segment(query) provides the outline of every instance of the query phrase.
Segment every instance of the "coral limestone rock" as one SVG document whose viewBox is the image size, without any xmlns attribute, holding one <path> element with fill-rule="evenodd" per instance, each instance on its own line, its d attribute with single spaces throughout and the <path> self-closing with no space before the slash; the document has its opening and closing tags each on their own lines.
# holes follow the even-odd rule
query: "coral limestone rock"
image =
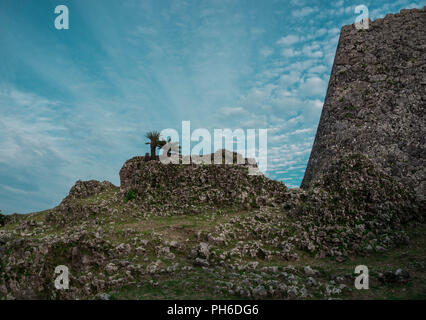
<svg viewBox="0 0 426 320">
<path fill-rule="evenodd" d="M 424 9 L 403 10 L 398 14 L 392 14 L 371 23 L 368 30 L 357 30 L 354 25 L 344 26 L 342 29 L 323 109 L 313 148 L 302 184 L 303 189 L 313 186 L 322 179 L 332 159 L 351 153 L 360 153 L 377 163 L 384 171 L 406 186 L 414 187 L 419 197 L 426 195 L 426 150 L 424 138 L 426 134 L 425 118 L 426 80 L 426 32 L 426 13 Z"/>
</svg>

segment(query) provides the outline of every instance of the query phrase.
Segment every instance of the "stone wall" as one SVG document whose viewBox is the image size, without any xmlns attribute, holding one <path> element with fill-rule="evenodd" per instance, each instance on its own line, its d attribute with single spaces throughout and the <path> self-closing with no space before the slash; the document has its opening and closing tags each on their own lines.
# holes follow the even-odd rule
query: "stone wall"
<svg viewBox="0 0 426 320">
<path fill-rule="evenodd" d="M 385 18 L 370 22 L 369 30 L 357 30 L 354 25 L 347 25 L 342 28 L 323 109 L 313 147 L 301 188 L 310 188 L 323 179 L 331 160 L 352 153 L 359 153 L 366 156 L 377 164 L 387 173 L 406 186 L 413 187 L 421 199 L 425 194 L 426 151 L 425 144 L 426 128 L 425 117 L 426 95 L 426 13 L 424 9 L 401 10 L 400 14 L 389 14 Z"/>
<path fill-rule="evenodd" d="M 148 210 L 168 212 L 175 211 L 189 212 L 192 207 L 203 206 L 209 208 L 229 206 L 241 206 L 250 208 L 275 203 L 282 203 L 287 197 L 288 190 L 283 183 L 266 178 L 263 174 L 255 175 L 249 175 L 249 169 L 257 165 L 248 163 L 238 164 L 163 164 L 159 161 L 146 161 L 141 157 L 135 157 L 126 161 L 120 171 L 120 191 L 125 194 L 132 190 L 136 195 L 135 201 L 139 207 Z"/>
<path fill-rule="evenodd" d="M 220 149 L 213 153 L 202 157 L 194 155 L 188 156 L 177 156 L 173 155 L 180 164 L 187 163 L 191 163 L 190 168 L 196 168 L 205 161 L 202 159 L 210 158 L 210 165 L 215 165 L 215 159 L 222 159 L 222 165 L 226 163 L 254 169 L 257 170 L 257 164 L 255 159 L 243 158 L 241 154 L 224 149 Z M 143 167 L 146 168 L 150 167 L 145 165 L 152 160 L 141 156 L 135 156 L 125 162 L 119 173 L 120 179 L 120 189 L 123 191 L 127 191 L 140 183 L 137 177 L 139 175 L 138 171 Z M 257 173 L 262 175 L 260 171 L 254 171 L 253 169 L 252 173 Z M 158 165 L 154 164 L 160 162 L 157 160 L 151 165 L 156 166 Z M 158 167 L 163 168 L 163 165 Z"/>
</svg>

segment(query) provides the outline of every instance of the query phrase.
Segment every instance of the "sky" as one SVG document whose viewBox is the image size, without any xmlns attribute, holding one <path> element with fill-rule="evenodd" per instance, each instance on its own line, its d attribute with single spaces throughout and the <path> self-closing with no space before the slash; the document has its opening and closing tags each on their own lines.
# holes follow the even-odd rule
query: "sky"
<svg viewBox="0 0 426 320">
<path fill-rule="evenodd" d="M 66 195 L 76 180 L 107 180 L 119 186 L 119 171 L 126 159 L 149 152 L 144 135 L 147 131 L 171 128 L 180 131 L 182 121 L 190 121 L 192 131 L 198 128 L 215 129 L 268 129 L 268 164 L 265 176 L 284 182 L 290 188 L 298 187 L 303 177 L 319 121 L 341 27 L 356 22 L 355 6 L 362 4 L 368 6 L 370 19 L 382 18 L 386 13 L 396 13 L 403 8 L 424 7 L 426 1 L 397 0 L 349 1 L 208 0 L 185 1 L 111 0 L 0 0 L 0 209 L 4 213 L 40 211 L 56 206 Z M 55 29 L 56 5 L 66 5 L 69 10 L 69 30 Z"/>
</svg>

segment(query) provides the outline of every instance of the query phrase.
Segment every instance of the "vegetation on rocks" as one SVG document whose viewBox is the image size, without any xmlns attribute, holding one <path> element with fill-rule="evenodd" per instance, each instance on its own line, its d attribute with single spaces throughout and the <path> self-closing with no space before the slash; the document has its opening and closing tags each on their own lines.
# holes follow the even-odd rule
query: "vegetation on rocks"
<svg viewBox="0 0 426 320">
<path fill-rule="evenodd" d="M 127 202 L 136 198 L 136 191 L 133 189 L 132 189 L 128 191 L 125 197 L 125 202 Z"/>
<path fill-rule="evenodd" d="M 157 158 L 156 153 L 156 149 L 159 148 L 163 147 L 166 143 L 166 141 L 160 139 L 160 132 L 153 130 L 155 131 L 150 131 L 146 133 L 145 137 L 151 141 L 145 143 L 149 145 L 150 145 L 150 154 L 151 160 L 155 160 Z"/>
</svg>

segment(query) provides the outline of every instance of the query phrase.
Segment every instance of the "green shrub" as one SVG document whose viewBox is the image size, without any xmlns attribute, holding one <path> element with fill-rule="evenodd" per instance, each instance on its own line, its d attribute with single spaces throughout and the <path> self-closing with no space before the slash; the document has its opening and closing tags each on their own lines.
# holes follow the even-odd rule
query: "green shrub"
<svg viewBox="0 0 426 320">
<path fill-rule="evenodd" d="M 136 191 L 133 189 L 132 189 L 128 191 L 125 198 L 125 202 L 127 203 L 127 202 L 136 198 Z"/>
</svg>

